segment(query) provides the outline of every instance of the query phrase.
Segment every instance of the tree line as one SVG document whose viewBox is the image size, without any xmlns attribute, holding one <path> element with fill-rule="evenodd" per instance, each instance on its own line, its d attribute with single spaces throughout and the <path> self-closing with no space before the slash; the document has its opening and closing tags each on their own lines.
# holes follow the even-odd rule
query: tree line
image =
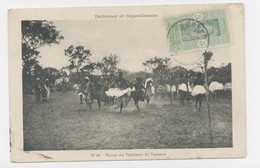
<svg viewBox="0 0 260 168">
<path fill-rule="evenodd" d="M 36 78 L 49 79 L 50 83 L 54 84 L 56 79 L 62 77 L 69 77 L 72 84 L 76 83 L 80 83 L 81 79 L 87 75 L 91 75 L 96 71 L 104 77 L 114 76 L 120 71 L 124 72 L 125 79 L 132 80 L 138 77 L 143 77 L 147 74 L 157 80 L 166 80 L 174 82 L 173 80 L 178 78 L 182 74 L 188 74 L 193 76 L 197 73 L 180 66 L 170 67 L 171 62 L 171 58 L 163 58 L 155 57 L 147 60 L 142 64 L 151 71 L 148 72 L 142 71 L 134 73 L 118 68 L 118 65 L 120 61 L 120 56 L 113 54 L 105 55 L 100 61 L 92 62 L 90 58 L 93 56 L 90 50 L 83 46 L 77 46 L 71 45 L 66 49 L 64 51 L 64 56 L 68 58 L 69 62 L 68 66 L 66 66 L 58 70 L 52 67 L 48 67 L 44 68 L 39 65 L 40 51 L 39 53 L 38 48 L 48 45 L 59 44 L 64 38 L 61 33 L 51 21 L 41 20 L 30 20 L 26 21 L 22 21 L 22 54 L 23 68 L 22 72 L 23 76 L 23 92 L 29 92 L 33 89 Z M 215 74 L 224 81 L 231 81 L 231 64 L 218 68 L 211 67 L 208 71 L 209 75 Z M 70 73 L 66 74 L 68 70 Z"/>
</svg>

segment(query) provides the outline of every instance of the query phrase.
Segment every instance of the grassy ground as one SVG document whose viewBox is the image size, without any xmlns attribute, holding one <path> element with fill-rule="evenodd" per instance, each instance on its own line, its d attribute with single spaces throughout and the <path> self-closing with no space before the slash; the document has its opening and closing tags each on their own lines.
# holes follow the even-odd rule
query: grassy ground
<svg viewBox="0 0 260 168">
<path fill-rule="evenodd" d="M 147 106 L 144 102 L 140 102 L 140 108 L 141 112 L 137 112 L 132 99 L 127 107 L 123 109 L 123 113 L 119 115 L 119 109 L 115 106 L 104 106 L 103 102 L 100 112 L 97 108 L 97 103 L 93 102 L 93 110 L 89 110 L 86 104 L 79 104 L 76 93 L 71 92 L 61 93 L 52 93 L 49 101 L 41 104 L 36 104 L 34 95 L 24 95 L 24 150 L 73 150 L 96 149 L 147 149 L 170 148 L 204 148 L 211 147 L 206 104 L 204 100 L 201 112 L 194 111 L 195 105 L 195 101 L 191 99 L 190 104 L 180 105 L 179 100 L 174 100 L 172 106 L 169 99 L 153 98 L 150 105 Z M 212 130 L 214 147 L 232 147 L 232 118 L 231 101 L 226 99 L 211 103 Z"/>
</svg>

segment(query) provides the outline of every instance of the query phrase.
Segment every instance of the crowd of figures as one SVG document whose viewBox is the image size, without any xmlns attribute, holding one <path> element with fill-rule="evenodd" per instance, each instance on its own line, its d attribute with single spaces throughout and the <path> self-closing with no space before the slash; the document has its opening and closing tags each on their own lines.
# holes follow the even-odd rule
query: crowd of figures
<svg viewBox="0 0 260 168">
<path fill-rule="evenodd" d="M 44 101 L 48 101 L 50 96 L 50 84 L 48 79 L 42 80 L 39 79 L 41 78 L 37 78 L 36 81 L 35 86 L 33 90 L 33 91 L 35 94 L 36 99 L 36 103 L 40 103 Z"/>
<path fill-rule="evenodd" d="M 116 100 L 120 107 L 120 112 L 122 112 L 122 108 L 127 105 L 131 98 L 132 98 L 136 107 L 138 111 L 140 110 L 138 105 L 139 101 L 145 101 L 148 105 L 153 95 L 157 99 L 159 95 L 163 99 L 168 96 L 171 99 L 176 99 L 179 94 L 180 103 L 184 105 L 185 99 L 188 103 L 194 96 L 196 104 L 196 110 L 200 110 L 201 108 L 202 101 L 205 97 L 206 90 L 205 87 L 204 77 L 202 73 L 197 73 L 196 77 L 192 77 L 187 74 L 183 74 L 178 78 L 168 80 L 168 81 L 160 79 L 155 82 L 149 75 L 145 75 L 145 77 L 138 77 L 131 81 L 126 80 L 123 76 L 121 71 L 117 77 L 104 79 L 103 77 L 97 79 L 91 79 L 87 76 L 80 84 L 76 84 L 72 87 L 79 91 L 79 95 L 80 103 L 86 102 L 91 109 L 92 107 L 92 100 L 97 99 L 99 110 L 101 101 L 105 102 L 105 104 L 114 104 Z M 220 98 L 226 98 L 231 99 L 231 94 L 232 88 L 231 81 L 224 84 L 218 79 L 214 76 L 211 76 L 208 80 L 210 84 L 209 87 L 210 95 L 214 100 L 218 100 Z"/>
<path fill-rule="evenodd" d="M 180 103 L 184 105 L 185 99 L 188 103 L 194 96 L 196 100 L 196 109 L 199 110 L 200 110 L 202 99 L 205 98 L 205 94 L 206 90 L 204 74 L 203 74 L 199 72 L 196 76 L 192 76 L 189 74 L 184 74 L 186 73 L 181 74 L 179 78 L 173 78 L 167 81 L 159 80 L 161 81 L 157 83 L 156 90 L 156 97 L 161 96 L 163 100 L 164 96 L 168 96 L 171 98 L 176 99 L 178 94 L 179 95 Z M 232 85 L 231 80 L 224 80 L 220 78 L 218 78 L 216 74 L 212 74 L 214 75 L 209 76 L 207 80 L 208 80 L 209 88 L 209 98 L 215 100 L 219 100 L 219 98 L 224 99 L 231 99 L 232 95 Z M 197 108 L 198 103 L 199 105 L 198 109 Z"/>
<path fill-rule="evenodd" d="M 98 79 L 93 79 L 91 80 L 88 76 L 84 78 L 80 85 L 76 84 L 72 87 L 75 89 L 79 88 L 79 97 L 81 105 L 85 101 L 90 108 L 92 108 L 92 100 L 95 99 L 97 100 L 99 109 L 101 108 L 101 101 L 105 102 L 105 104 L 113 104 L 118 103 L 120 107 L 120 112 L 122 112 L 123 107 L 127 105 L 132 97 L 135 105 L 139 112 L 139 107 L 138 105 L 139 101 L 147 101 L 148 105 L 152 94 L 154 94 L 154 90 L 153 81 L 147 74 L 145 78 L 145 84 L 141 77 L 136 78 L 135 80 L 131 82 L 124 79 L 122 71 L 121 73 L 120 71 L 118 77 L 107 78 L 105 79 L 102 77 Z"/>
<path fill-rule="evenodd" d="M 66 93 L 64 92 L 71 90 L 72 86 L 71 83 L 67 82 L 69 81 L 69 78 L 59 78 L 55 81 L 54 85 L 48 78 L 41 78 L 43 79 L 37 78 L 35 82 L 34 87 L 32 90 L 32 93 L 35 94 L 36 99 L 36 103 L 41 103 L 49 100 L 50 94 L 52 92 L 61 92 L 64 94 Z"/>
<path fill-rule="evenodd" d="M 99 76 L 86 76 L 79 82 L 72 84 L 69 82 L 69 78 L 60 78 L 56 80 L 54 85 L 49 85 L 48 79 L 44 80 L 37 78 L 35 88 L 36 102 L 38 103 L 44 100 L 48 100 L 50 95 L 50 90 L 59 91 L 65 94 L 67 90 L 73 90 L 78 93 L 80 104 L 84 104 L 84 102 L 88 105 L 90 109 L 92 108 L 93 100 L 97 100 L 99 111 L 101 108 L 101 102 L 103 102 L 107 105 L 112 104 L 118 104 L 121 112 L 124 106 L 125 108 L 132 98 L 138 111 L 140 111 L 138 103 L 146 100 L 147 106 L 154 95 L 155 99 L 161 98 L 165 100 L 168 96 L 171 100 L 179 98 L 181 104 L 185 104 L 185 101 L 189 102 L 194 97 L 196 104 L 196 111 L 201 109 L 202 102 L 205 97 L 206 90 L 204 77 L 202 73 L 197 73 L 195 77 L 188 74 L 182 73 L 178 78 L 170 77 L 165 81 L 161 78 L 155 81 L 147 74 L 143 77 L 138 77 L 130 81 L 125 79 L 120 71 L 118 76 L 111 76 L 107 77 Z M 214 75 L 213 75 L 208 78 L 210 97 L 216 100 L 223 98 L 231 99 L 231 95 L 232 87 L 231 82 L 224 83 Z"/>
</svg>

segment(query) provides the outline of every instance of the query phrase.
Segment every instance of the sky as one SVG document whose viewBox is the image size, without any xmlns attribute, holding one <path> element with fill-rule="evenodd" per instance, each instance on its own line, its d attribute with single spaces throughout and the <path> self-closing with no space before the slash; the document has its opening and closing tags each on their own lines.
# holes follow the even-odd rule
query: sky
<svg viewBox="0 0 260 168">
<path fill-rule="evenodd" d="M 191 52 L 183 54 L 178 54 L 172 57 L 169 51 L 169 47 L 166 29 L 161 19 L 149 19 L 115 20 L 110 19 L 106 20 L 57 20 L 53 21 L 57 29 L 61 31 L 61 35 L 65 37 L 59 44 L 55 44 L 44 46 L 39 49 L 41 57 L 39 60 L 40 64 L 44 67 L 53 67 L 59 69 L 70 64 L 63 51 L 71 45 L 77 46 L 81 45 L 90 50 L 92 54 L 90 58 L 91 61 L 100 61 L 104 55 L 114 54 L 120 56 L 121 60 L 119 64 L 119 68 L 134 72 L 142 71 L 146 70 L 145 66 L 142 63 L 151 58 L 156 56 L 162 58 L 167 57 L 171 57 L 171 66 L 182 65 L 187 68 L 196 70 L 197 65 L 196 64 L 201 57 L 203 51 Z M 220 47 L 222 48 L 210 49 L 214 54 L 213 60 L 208 64 L 216 67 L 231 62 L 230 57 L 230 47 Z"/>
</svg>

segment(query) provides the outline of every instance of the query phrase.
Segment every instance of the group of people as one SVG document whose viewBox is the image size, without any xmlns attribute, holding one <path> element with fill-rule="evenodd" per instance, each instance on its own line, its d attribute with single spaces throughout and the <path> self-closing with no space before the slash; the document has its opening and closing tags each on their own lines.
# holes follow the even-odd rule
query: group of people
<svg viewBox="0 0 260 168">
<path fill-rule="evenodd" d="M 196 78 L 191 80 L 187 75 L 181 74 L 180 78 L 173 80 L 176 81 L 174 85 L 160 84 L 160 81 L 154 82 L 152 78 L 148 74 L 144 76 L 144 81 L 141 77 L 137 77 L 134 81 L 130 82 L 125 79 L 120 71 L 118 77 L 103 79 L 102 77 L 97 80 L 86 76 L 80 84 L 75 84 L 77 89 L 81 105 L 85 101 L 89 106 L 91 108 L 93 97 L 93 88 L 98 84 L 102 86 L 107 97 L 118 98 L 120 102 L 124 102 L 124 95 L 127 95 L 129 97 L 133 97 L 134 103 L 139 111 L 138 102 L 147 100 L 148 105 L 152 95 L 156 93 L 161 88 L 158 86 L 164 86 L 173 87 L 170 89 L 172 93 L 178 93 L 180 97 L 180 103 L 184 104 L 185 98 L 188 102 L 191 96 L 195 97 L 196 105 L 196 110 L 201 110 L 202 101 L 205 96 L 206 92 L 204 80 L 202 73 L 198 72 Z M 48 79 L 42 80 L 37 77 L 34 90 L 36 97 L 36 102 L 39 103 L 45 100 L 49 100 L 50 92 L 50 84 Z M 224 86 L 216 79 L 213 76 L 210 81 L 209 90 L 218 97 L 219 93 L 219 90 L 223 90 Z M 231 87 L 231 83 L 228 83 L 227 87 L 230 91 Z M 63 79 L 62 84 L 65 83 Z"/>
<path fill-rule="evenodd" d="M 35 83 L 34 90 L 36 99 L 36 103 L 41 103 L 43 101 L 48 101 L 50 96 L 50 86 L 49 79 L 42 80 L 39 78 L 37 78 Z"/>
<path fill-rule="evenodd" d="M 119 99 L 120 105 L 120 109 L 122 109 L 123 103 L 121 102 L 125 102 L 126 97 L 133 97 L 135 105 L 138 109 L 139 111 L 138 102 L 140 101 L 144 101 L 147 96 L 153 92 L 154 92 L 153 85 L 153 80 L 147 74 L 145 77 L 145 81 L 143 84 L 143 79 L 140 77 L 136 78 L 135 82 L 130 83 L 130 82 L 125 79 L 122 72 L 119 72 L 119 74 L 117 78 L 110 79 L 110 78 L 107 79 L 103 81 L 94 81 L 89 78 L 90 77 L 85 77 L 79 87 L 79 96 L 80 102 L 82 105 L 84 99 L 90 108 L 91 106 L 92 100 L 91 95 L 92 91 L 93 85 L 98 84 L 103 85 L 105 89 L 105 92 L 106 96 L 115 98 Z"/>
<path fill-rule="evenodd" d="M 205 84 L 205 80 L 202 73 L 198 72 L 196 78 L 194 79 L 187 75 L 181 74 L 181 75 L 177 83 L 176 84 L 176 88 L 174 84 L 173 86 L 175 87 L 172 92 L 178 92 L 180 96 L 180 100 L 181 104 L 185 104 L 184 103 L 185 98 L 189 103 L 190 96 L 191 96 L 195 97 L 196 103 L 196 110 L 200 111 L 203 98 L 204 98 L 206 93 Z M 231 92 L 232 88 L 231 82 L 227 82 L 224 86 L 222 83 L 221 79 L 217 78 L 216 75 L 211 75 L 208 80 L 209 86 L 209 95 L 213 96 L 214 100 L 218 99 L 220 95 L 225 95 L 222 93 L 227 93 L 226 97 L 228 98 L 231 96 Z"/>
<path fill-rule="evenodd" d="M 148 75 L 145 76 L 144 80 L 140 77 L 136 78 L 135 81 L 131 83 L 124 78 L 122 72 L 119 72 L 118 77 L 113 80 L 107 79 L 104 83 L 104 87 L 107 88 L 105 92 L 107 96 L 112 97 L 119 98 L 123 102 L 123 95 L 127 95 L 133 97 L 134 103 L 138 109 L 138 102 L 143 101 L 148 98 L 152 95 L 156 93 L 156 89 L 158 89 L 158 86 L 155 87 L 156 84 L 154 83 L 152 78 Z M 196 110 L 200 111 L 203 99 L 205 96 L 206 92 L 204 80 L 202 73 L 197 73 L 196 78 L 192 80 L 183 74 L 179 77 L 177 88 L 172 92 L 178 92 L 180 96 L 180 101 L 183 105 L 186 98 L 188 102 L 190 95 L 195 97 L 196 105 Z M 91 89 L 94 82 L 91 81 L 89 77 L 85 77 L 85 80 L 80 85 L 79 93 L 80 97 L 80 102 L 83 103 L 83 97 L 87 103 L 87 104 L 91 104 Z"/>
<path fill-rule="evenodd" d="M 138 109 L 138 101 L 144 101 L 145 99 L 149 99 L 149 97 L 157 92 L 161 82 L 154 83 L 153 79 L 147 74 L 144 78 L 144 80 L 140 77 L 136 78 L 134 82 L 131 83 L 124 78 L 122 72 L 119 72 L 118 77 L 113 79 L 106 79 L 104 83 L 104 87 L 107 88 L 105 92 L 107 96 L 119 98 L 121 102 L 124 95 L 132 96 L 135 104 Z M 191 96 L 195 97 L 196 105 L 196 110 L 200 112 L 203 99 L 205 96 L 206 92 L 204 79 L 202 73 L 198 72 L 196 78 L 191 80 L 187 75 L 181 74 L 180 78 L 178 78 L 176 87 L 172 89 L 172 92 L 178 92 L 180 99 L 181 104 L 185 104 L 184 103 L 185 98 L 188 102 Z M 80 97 L 80 102 L 83 103 L 83 97 L 87 103 L 87 104 L 91 104 L 91 98 L 90 91 L 94 82 L 91 81 L 89 77 L 85 77 L 84 81 L 80 85 L 79 93 Z M 213 94 L 218 93 L 219 86 L 217 86 L 214 84 L 221 84 L 215 79 L 211 77 L 211 84 L 209 88 L 212 89 L 214 85 L 215 89 L 210 90 Z M 174 86 L 176 85 L 171 85 Z"/>
<path fill-rule="evenodd" d="M 55 91 L 58 91 L 63 93 L 64 95 L 66 91 L 69 90 L 69 89 L 71 85 L 69 81 L 69 78 L 67 77 L 62 77 L 55 80 L 55 86 L 54 84 L 55 88 Z"/>
</svg>

